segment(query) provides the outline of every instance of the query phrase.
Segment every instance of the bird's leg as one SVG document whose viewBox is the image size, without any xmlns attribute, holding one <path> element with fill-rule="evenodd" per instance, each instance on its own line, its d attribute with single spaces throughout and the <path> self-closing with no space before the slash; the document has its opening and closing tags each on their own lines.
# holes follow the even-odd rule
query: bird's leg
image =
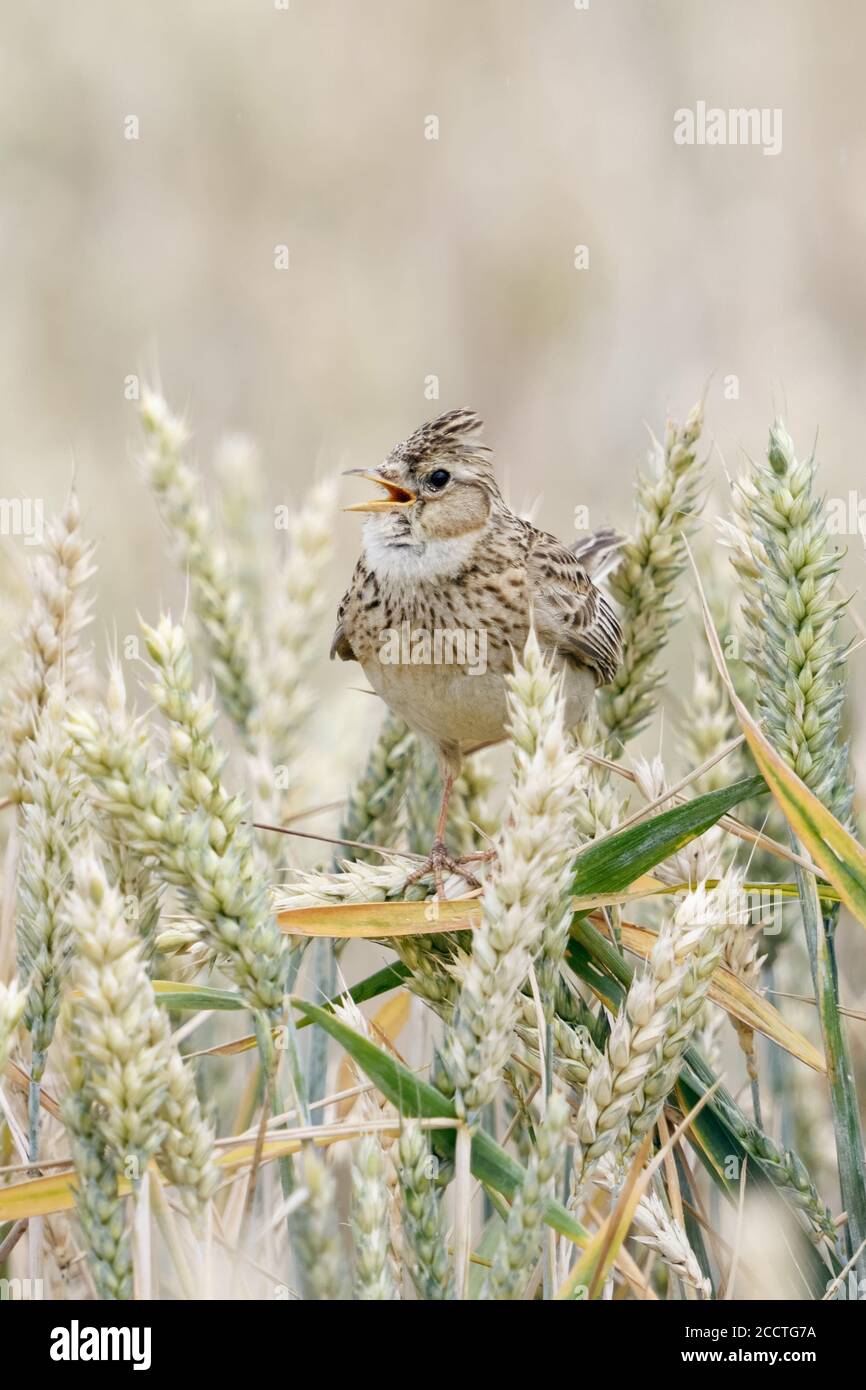
<svg viewBox="0 0 866 1390">
<path fill-rule="evenodd" d="M 407 887 L 432 873 L 436 887 L 437 898 L 444 898 L 444 870 L 463 878 L 471 890 L 480 888 L 480 882 L 464 866 L 470 862 L 482 862 L 492 857 L 494 851 L 487 851 L 457 858 L 451 855 L 445 842 L 449 804 L 455 779 L 455 769 L 452 762 L 443 756 L 440 761 L 443 784 L 443 789 L 434 841 L 427 859 L 407 880 Z"/>
<path fill-rule="evenodd" d="M 447 824 L 448 809 L 455 779 L 453 770 L 449 765 L 446 769 L 443 776 L 443 789 L 437 826 L 435 843 L 444 847 Z"/>
</svg>

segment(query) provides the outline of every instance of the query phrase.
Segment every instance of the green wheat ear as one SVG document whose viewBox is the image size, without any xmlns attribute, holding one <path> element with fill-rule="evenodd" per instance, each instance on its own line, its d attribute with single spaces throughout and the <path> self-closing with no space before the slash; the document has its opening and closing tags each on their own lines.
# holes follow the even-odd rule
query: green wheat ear
<svg viewBox="0 0 866 1390">
<path fill-rule="evenodd" d="M 623 638 L 623 660 L 611 683 L 598 694 L 598 715 L 613 756 L 644 728 L 655 709 L 664 675 L 657 663 L 681 604 L 675 593 L 676 582 L 686 563 L 685 537 L 693 527 L 700 507 L 706 469 L 696 454 L 703 423 L 703 402 L 697 403 L 682 426 L 669 420 L 663 444 L 653 438 L 647 471 L 639 475 L 636 490 L 634 531 L 621 551 L 619 564 L 610 577 L 610 589 L 619 606 Z"/>
<path fill-rule="evenodd" d="M 771 428 L 767 459 L 739 479 L 733 490 L 734 520 L 721 525 L 741 587 L 747 647 L 745 656 L 754 676 L 758 706 L 768 734 L 787 762 L 840 820 L 848 820 L 852 795 L 847 746 L 842 734 L 844 697 L 845 648 L 837 633 L 845 603 L 837 588 L 843 553 L 830 546 L 825 500 L 814 492 L 816 460 L 799 461 L 784 423 L 778 419 Z"/>
<path fill-rule="evenodd" d="M 3 765 L 10 783 L 12 800 L 25 803 L 31 799 L 34 768 L 34 744 L 42 714 L 53 690 L 61 688 L 66 696 L 77 696 L 83 691 L 89 657 L 81 642 L 91 618 L 92 599 L 87 588 L 95 572 L 93 544 L 87 541 L 82 530 L 80 504 L 73 490 L 61 514 L 52 520 L 46 530 L 44 554 L 31 564 L 31 605 L 17 638 L 17 658 L 3 704 Z"/>
</svg>

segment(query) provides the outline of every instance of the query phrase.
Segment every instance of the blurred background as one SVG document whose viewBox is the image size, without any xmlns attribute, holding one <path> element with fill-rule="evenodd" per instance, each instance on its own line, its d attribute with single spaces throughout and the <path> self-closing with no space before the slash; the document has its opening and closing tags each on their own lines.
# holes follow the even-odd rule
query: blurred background
<svg viewBox="0 0 866 1390">
<path fill-rule="evenodd" d="M 241 430 L 257 438 L 275 501 L 292 501 L 314 475 L 378 461 L 392 444 L 438 410 L 466 404 L 481 412 L 514 503 L 538 501 L 538 519 L 568 539 L 575 504 L 589 505 L 591 522 L 628 523 L 633 472 L 643 459 L 646 423 L 661 431 L 667 409 L 682 417 L 707 384 L 714 475 L 763 449 L 772 412 L 785 407 L 800 452 L 807 453 L 817 430 L 826 490 L 843 495 L 861 479 L 861 403 L 866 387 L 864 240 L 866 233 L 866 130 L 862 86 L 866 10 L 854 0 L 827 6 L 795 0 L 594 0 L 582 11 L 570 0 L 414 0 L 286 0 L 186 0 L 174 5 L 82 0 L 74 6 L 5 8 L 0 49 L 0 411 L 0 495 L 42 494 L 48 508 L 62 501 L 74 466 L 102 570 L 99 618 L 128 630 L 147 594 L 176 595 L 157 518 L 134 467 L 139 427 L 124 379 L 158 373 L 169 402 L 187 412 L 204 467 L 224 432 Z M 675 145 L 673 111 L 696 104 L 782 108 L 783 151 Z M 336 601 L 357 543 L 357 519 L 343 518 Z M 853 583 L 862 579 L 863 548 L 855 537 Z M 574 269 L 575 245 L 588 246 L 589 268 Z M 275 246 L 288 247 L 289 269 L 275 269 Z M 739 399 L 725 399 L 725 378 L 738 377 Z M 425 396 L 427 378 L 438 377 L 439 401 Z"/>
</svg>

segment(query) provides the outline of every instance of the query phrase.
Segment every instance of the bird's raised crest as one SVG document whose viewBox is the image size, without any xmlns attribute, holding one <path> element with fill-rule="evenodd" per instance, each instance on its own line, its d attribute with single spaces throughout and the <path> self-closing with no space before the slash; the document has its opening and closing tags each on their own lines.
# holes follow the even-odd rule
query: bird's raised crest
<svg viewBox="0 0 866 1390">
<path fill-rule="evenodd" d="M 396 456 L 410 464 L 421 463 L 428 459 L 443 457 L 461 457 L 482 460 L 489 452 L 489 447 L 481 443 L 478 437 L 483 427 L 483 422 L 474 411 L 459 407 L 421 425 L 404 441 L 395 448 L 391 457 Z"/>
</svg>

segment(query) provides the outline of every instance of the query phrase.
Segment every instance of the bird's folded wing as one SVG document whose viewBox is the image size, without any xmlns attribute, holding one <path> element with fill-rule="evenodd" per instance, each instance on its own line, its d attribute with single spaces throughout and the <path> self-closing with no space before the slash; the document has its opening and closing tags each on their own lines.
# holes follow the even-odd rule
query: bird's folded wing
<svg viewBox="0 0 866 1390">
<path fill-rule="evenodd" d="M 528 576 L 537 628 L 541 641 L 556 648 L 561 654 L 594 671 L 600 684 L 608 682 L 613 678 L 621 659 L 622 635 L 619 623 L 609 601 L 595 585 L 572 551 L 552 537 L 542 535 L 532 548 L 528 560 Z"/>
<path fill-rule="evenodd" d="M 333 660 L 335 656 L 344 661 L 352 661 L 357 659 L 342 623 L 338 623 L 332 640 L 329 657 Z"/>
<path fill-rule="evenodd" d="M 343 661 L 357 660 L 347 632 L 347 615 L 357 582 L 357 569 L 352 583 L 340 602 L 337 613 L 337 622 L 330 650 L 330 658 L 338 657 Z"/>
</svg>

